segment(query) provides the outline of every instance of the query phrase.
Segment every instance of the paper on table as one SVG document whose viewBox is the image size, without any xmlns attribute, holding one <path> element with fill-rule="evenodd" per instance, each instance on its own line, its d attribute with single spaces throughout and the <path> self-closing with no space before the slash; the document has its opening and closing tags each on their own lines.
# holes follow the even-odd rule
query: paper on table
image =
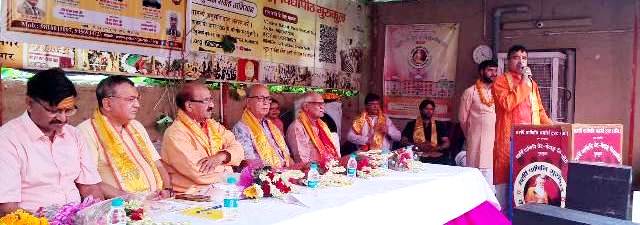
<svg viewBox="0 0 640 225">
<path fill-rule="evenodd" d="M 292 204 L 297 205 L 308 208 L 310 208 L 309 206 L 305 204 L 301 201 L 293 194 L 288 194 L 284 197 L 283 201 L 288 204 Z"/>
</svg>

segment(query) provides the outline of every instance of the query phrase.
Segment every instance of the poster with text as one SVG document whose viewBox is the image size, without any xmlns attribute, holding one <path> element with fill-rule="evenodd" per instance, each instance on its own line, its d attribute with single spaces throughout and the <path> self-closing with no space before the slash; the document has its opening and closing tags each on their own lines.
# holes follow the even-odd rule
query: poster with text
<svg viewBox="0 0 640 225">
<path fill-rule="evenodd" d="M 515 125 L 513 128 L 511 160 L 511 180 L 513 185 L 512 198 L 514 208 L 527 203 L 532 203 L 547 204 L 561 207 L 565 206 L 569 150 L 568 145 L 569 132 L 561 126 L 545 126 L 523 125 Z"/>
<path fill-rule="evenodd" d="M 67 38 L 92 40 L 96 41 L 157 48 L 165 48 L 182 49 L 184 42 L 186 1 L 180 0 L 99 0 L 92 1 L 76 0 L 8 0 L 8 30 L 14 31 L 57 36 Z"/>
<path fill-rule="evenodd" d="M 442 120 L 448 120 L 452 116 L 448 106 L 455 89 L 454 83 L 455 79 L 458 42 L 459 25 L 455 23 L 437 24 L 386 25 L 384 67 L 383 73 L 384 81 L 385 108 L 390 116 L 398 118 L 414 118 L 417 113 L 418 104 L 406 105 L 411 103 L 419 102 L 425 98 L 437 99 L 448 99 L 444 105 L 437 105 L 438 112 L 435 117 Z"/>
<path fill-rule="evenodd" d="M 619 165 L 623 163 L 622 151 L 623 125 L 619 124 L 600 125 L 582 124 L 572 124 L 572 159 L 577 161 L 588 162 L 599 162 Z"/>
</svg>

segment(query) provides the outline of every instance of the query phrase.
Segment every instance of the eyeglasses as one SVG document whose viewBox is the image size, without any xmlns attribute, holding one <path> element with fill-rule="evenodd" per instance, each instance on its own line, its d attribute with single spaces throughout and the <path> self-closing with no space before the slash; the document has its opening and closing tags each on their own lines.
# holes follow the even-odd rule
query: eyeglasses
<svg viewBox="0 0 640 225">
<path fill-rule="evenodd" d="M 270 103 L 272 102 L 272 98 L 269 96 L 249 96 L 246 98 L 253 98 L 261 102 L 266 103 Z"/>
<path fill-rule="evenodd" d="M 138 102 L 140 101 L 140 97 L 138 96 L 125 97 L 115 96 L 107 96 L 107 98 L 116 98 L 121 99 L 125 101 L 130 104 L 135 103 L 133 102 Z"/>
<path fill-rule="evenodd" d="M 188 101 L 193 102 L 204 104 L 210 104 L 214 103 L 214 99 L 210 97 L 209 98 L 205 98 L 201 100 L 198 100 L 192 99 Z"/>
<path fill-rule="evenodd" d="M 319 106 L 323 106 L 326 104 L 323 102 L 305 102 L 308 104 Z"/>
<path fill-rule="evenodd" d="M 42 106 L 43 109 L 53 116 L 59 115 L 72 116 L 77 113 L 78 109 L 78 107 L 77 106 L 73 106 L 73 108 L 61 109 L 52 109 L 48 108 L 45 104 L 37 100 L 33 100 L 37 103 Z"/>
</svg>

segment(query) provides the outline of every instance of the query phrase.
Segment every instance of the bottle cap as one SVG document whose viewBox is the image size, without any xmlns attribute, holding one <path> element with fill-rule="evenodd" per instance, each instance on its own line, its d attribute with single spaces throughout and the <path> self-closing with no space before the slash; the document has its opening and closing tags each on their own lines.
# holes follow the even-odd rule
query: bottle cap
<svg viewBox="0 0 640 225">
<path fill-rule="evenodd" d="M 121 198 L 113 198 L 111 202 L 111 206 L 116 207 L 120 207 L 124 205 L 124 200 Z"/>
</svg>

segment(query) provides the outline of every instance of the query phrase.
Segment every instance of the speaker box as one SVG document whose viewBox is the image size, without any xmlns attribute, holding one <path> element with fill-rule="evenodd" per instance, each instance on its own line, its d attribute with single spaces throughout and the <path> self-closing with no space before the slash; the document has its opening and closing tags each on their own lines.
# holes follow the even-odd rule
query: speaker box
<svg viewBox="0 0 640 225">
<path fill-rule="evenodd" d="M 567 193 L 566 206 L 568 208 L 621 219 L 630 220 L 630 204 L 631 182 L 632 172 L 629 166 L 598 163 L 574 162 L 570 162 L 568 169 Z"/>
<path fill-rule="evenodd" d="M 525 204 L 514 209 L 513 224 L 516 225 L 638 225 L 629 221 L 590 213 L 576 210 L 568 209 L 550 205 L 542 204 Z"/>
</svg>

